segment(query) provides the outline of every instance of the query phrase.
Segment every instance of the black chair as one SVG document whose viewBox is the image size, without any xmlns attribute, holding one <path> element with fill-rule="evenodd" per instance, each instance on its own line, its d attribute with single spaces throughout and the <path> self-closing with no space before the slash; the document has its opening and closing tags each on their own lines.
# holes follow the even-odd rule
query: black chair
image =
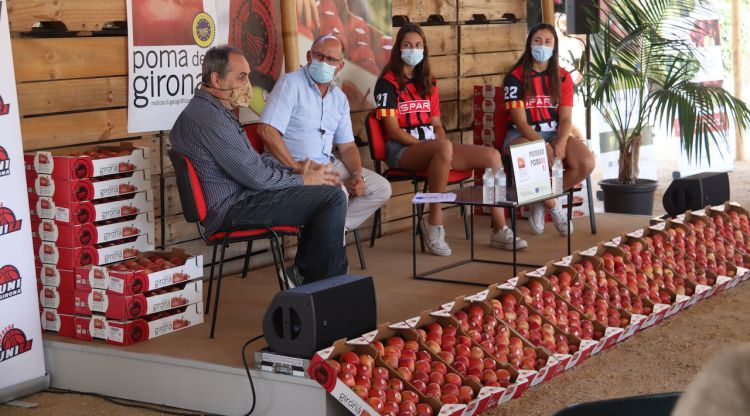
<svg viewBox="0 0 750 416">
<path fill-rule="evenodd" d="M 284 271 L 284 261 L 279 242 L 280 237 L 284 235 L 297 235 L 299 230 L 297 226 L 269 226 L 248 221 L 234 224 L 232 230 L 218 232 L 210 235 L 206 234 L 202 222 L 206 219 L 207 208 L 200 181 L 192 163 L 187 157 L 175 150 L 170 150 L 168 153 L 175 169 L 178 189 L 184 216 L 187 222 L 196 223 L 200 236 L 208 246 L 213 246 L 213 254 L 205 309 L 204 313 L 209 313 L 211 302 L 211 296 L 217 252 L 217 247 L 221 247 L 216 290 L 214 304 L 214 314 L 212 320 L 210 338 L 214 337 L 215 327 L 218 310 L 226 246 L 232 243 L 245 242 L 249 244 L 253 241 L 264 239 L 269 240 L 271 252 L 275 262 L 280 290 L 284 290 L 289 287 L 288 278 Z"/>
<path fill-rule="evenodd" d="M 619 398 L 585 403 L 573 405 L 557 412 L 553 416 L 655 416 L 669 416 L 681 394 L 680 392 L 671 392 L 648 395 Z"/>
</svg>

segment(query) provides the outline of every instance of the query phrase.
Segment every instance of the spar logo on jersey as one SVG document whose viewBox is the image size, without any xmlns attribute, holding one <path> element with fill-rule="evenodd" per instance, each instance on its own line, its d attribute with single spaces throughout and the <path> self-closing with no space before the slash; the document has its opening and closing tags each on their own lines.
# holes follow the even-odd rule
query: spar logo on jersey
<svg viewBox="0 0 750 416">
<path fill-rule="evenodd" d="M 419 112 L 430 112 L 430 100 L 413 100 L 411 101 L 405 101 L 398 104 L 400 114 L 405 114 Z"/>
<path fill-rule="evenodd" d="M 1 95 L 0 98 L 0 116 L 6 115 L 9 113 L 10 107 L 10 103 L 6 104 L 3 99 Z"/>
<path fill-rule="evenodd" d="M 11 297 L 21 293 L 21 276 L 17 269 L 12 265 L 4 265 L 0 270 L 0 301 Z"/>
<path fill-rule="evenodd" d="M 0 236 L 11 233 L 17 231 L 21 228 L 21 220 L 16 220 L 16 216 L 11 210 L 6 207 L 3 207 L 1 202 L 0 204 Z"/>
<path fill-rule="evenodd" d="M 8 154 L 8 152 L 1 145 L 0 147 L 0 176 L 5 176 L 10 174 L 10 160 Z"/>
<path fill-rule="evenodd" d="M 554 107 L 550 96 L 539 95 L 537 96 L 530 96 L 525 98 L 525 104 L 526 108 Z"/>
<path fill-rule="evenodd" d="M 28 339 L 22 330 L 11 325 L 8 325 L 0 334 L 0 362 L 13 358 L 31 350 L 33 340 Z"/>
</svg>

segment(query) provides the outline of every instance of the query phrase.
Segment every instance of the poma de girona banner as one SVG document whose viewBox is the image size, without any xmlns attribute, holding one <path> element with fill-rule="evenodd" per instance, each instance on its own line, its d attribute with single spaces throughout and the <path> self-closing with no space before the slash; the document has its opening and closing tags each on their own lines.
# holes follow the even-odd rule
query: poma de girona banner
<svg viewBox="0 0 750 416">
<path fill-rule="evenodd" d="M 0 403 L 18 398 L 46 388 L 50 382 L 46 374 L 42 346 L 39 308 L 29 216 L 17 96 L 6 5 L 4 1 L 0 1 L 0 62 L 5 62 L 0 68 L 0 130 L 2 134 L 0 150 Z"/>
<path fill-rule="evenodd" d="M 171 129 L 176 119 L 192 97 L 201 80 L 201 67 L 205 53 L 210 47 L 227 43 L 228 35 L 229 6 L 227 1 L 217 0 L 127 0 L 129 77 L 128 110 L 128 133 Z"/>
</svg>

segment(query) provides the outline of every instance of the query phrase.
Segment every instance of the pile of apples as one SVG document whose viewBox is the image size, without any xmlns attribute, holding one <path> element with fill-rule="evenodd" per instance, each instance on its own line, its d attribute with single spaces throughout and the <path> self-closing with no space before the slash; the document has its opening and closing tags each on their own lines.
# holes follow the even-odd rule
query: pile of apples
<svg viewBox="0 0 750 416">
<path fill-rule="evenodd" d="M 131 150 L 127 150 L 115 151 L 111 149 L 104 148 L 100 148 L 100 149 L 82 152 L 78 153 L 79 152 L 70 153 L 70 156 L 77 157 L 83 156 L 87 156 L 97 160 L 106 158 L 115 157 L 126 156 L 132 154 Z"/>
<path fill-rule="evenodd" d="M 578 345 L 570 342 L 565 334 L 555 329 L 553 325 L 546 323 L 536 311 L 531 311 L 512 293 L 503 293 L 499 302 L 490 302 L 495 314 L 501 317 L 521 336 L 537 347 L 542 347 L 552 352 L 564 354 L 572 354 L 578 351 Z M 545 365 L 544 359 L 536 358 L 536 365 L 532 368 L 522 363 L 521 369 L 540 369 Z M 532 296 L 529 287 L 522 286 L 518 288 L 521 292 L 523 300 L 526 296 Z M 531 351 L 524 350 L 525 359 L 530 357 Z"/>
<path fill-rule="evenodd" d="M 614 255 L 610 252 L 606 252 L 601 255 L 604 270 L 612 276 L 615 280 L 629 289 L 632 293 L 636 294 L 642 299 L 649 299 L 653 304 L 662 303 L 671 304 L 671 295 L 659 286 L 659 282 L 653 280 L 649 281 L 648 275 L 641 271 L 636 272 L 635 266 L 631 261 L 625 262 L 623 256 L 619 255 Z M 631 256 L 630 252 L 626 250 L 625 255 Z M 661 295 L 660 290 L 665 295 Z"/>
<path fill-rule="evenodd" d="M 739 250 L 745 253 L 750 253 L 750 228 L 750 222 L 747 215 L 744 213 L 739 213 L 736 211 L 730 210 L 728 213 L 730 219 L 729 223 L 733 229 L 734 239 Z"/>
<path fill-rule="evenodd" d="M 683 256 L 688 260 L 695 263 L 695 270 L 708 270 L 720 275 L 726 275 L 728 271 L 724 256 L 721 256 L 721 261 L 718 261 L 717 255 L 712 251 L 707 250 L 705 242 L 706 235 L 703 224 L 697 228 L 693 225 L 686 225 L 686 229 L 679 227 L 670 228 L 667 232 L 672 242 L 675 259 Z M 712 235 L 716 233 L 709 232 L 708 234 Z M 691 274 L 688 278 L 692 278 Z"/>
<path fill-rule="evenodd" d="M 433 414 L 433 408 L 428 404 L 419 402 L 419 397 L 416 392 L 404 389 L 403 381 L 397 378 L 392 378 L 387 368 L 375 365 L 374 356 L 367 354 L 360 354 L 351 351 L 341 354 L 338 361 L 331 359 L 325 361 L 332 368 L 336 376 L 357 395 L 364 400 L 375 410 L 382 415 L 394 416 L 399 415 L 420 416 Z"/>
<path fill-rule="evenodd" d="M 652 308 L 648 305 L 644 306 L 643 301 L 639 297 L 632 295 L 630 290 L 613 279 L 609 277 L 601 267 L 596 270 L 592 262 L 587 259 L 585 259 L 580 262 L 572 265 L 587 285 L 593 289 L 599 296 L 615 308 L 637 314 L 649 314 Z M 637 283 L 632 286 L 633 293 L 637 293 Z"/>
<path fill-rule="evenodd" d="M 498 361 L 493 358 L 491 354 L 495 351 L 495 344 L 489 341 L 485 344 L 492 349 L 486 352 L 480 347 L 472 342 L 472 339 L 465 335 L 455 335 L 458 329 L 454 326 L 435 322 L 417 331 L 425 334 L 428 342 L 440 339 L 440 345 L 441 351 L 437 354 L 450 365 L 462 376 L 485 386 L 508 387 L 511 381 L 511 373 L 507 370 L 498 366 Z M 497 325 L 497 321 L 493 317 L 494 324 L 486 324 L 493 332 Z M 489 333 L 485 338 L 489 339 Z M 478 332 L 474 330 L 474 335 Z"/>
<path fill-rule="evenodd" d="M 421 350 L 417 340 L 406 340 L 398 335 L 386 339 L 384 344 L 378 340 L 372 344 L 379 350 L 384 361 L 389 367 L 393 368 L 418 391 L 426 396 L 432 397 L 445 404 L 469 403 L 474 397 L 474 392 L 470 386 L 465 385 L 460 375 L 450 369 L 443 361 L 434 359 L 428 351 Z"/>
<path fill-rule="evenodd" d="M 668 232 L 667 231 L 668 239 L 659 233 L 643 237 L 647 247 L 654 255 L 662 261 L 664 266 L 669 269 L 677 276 L 685 276 L 685 279 L 696 284 L 709 285 L 715 284 L 715 279 L 707 275 L 705 270 L 697 267 L 693 261 L 686 258 L 684 250 L 675 249 Z M 676 233 L 675 229 L 670 232 Z M 685 288 L 687 293 L 689 288 Z"/>
<path fill-rule="evenodd" d="M 151 256 L 115 264 L 107 267 L 110 270 L 125 272 L 129 271 L 150 273 L 184 265 L 187 259 L 176 256 L 171 257 L 168 259 L 162 256 L 156 254 Z"/>
<path fill-rule="evenodd" d="M 693 290 L 692 286 L 687 286 L 684 279 L 675 273 L 671 268 L 664 266 L 662 259 L 656 256 L 639 241 L 635 241 L 630 244 L 622 243 L 619 247 L 630 253 L 630 257 L 638 271 L 646 275 L 648 286 L 649 294 L 657 293 L 662 303 L 671 303 L 672 298 L 671 294 L 685 295 L 689 296 L 693 294 Z M 639 290 L 643 285 L 639 281 Z M 690 266 L 685 265 L 686 269 Z"/>
</svg>

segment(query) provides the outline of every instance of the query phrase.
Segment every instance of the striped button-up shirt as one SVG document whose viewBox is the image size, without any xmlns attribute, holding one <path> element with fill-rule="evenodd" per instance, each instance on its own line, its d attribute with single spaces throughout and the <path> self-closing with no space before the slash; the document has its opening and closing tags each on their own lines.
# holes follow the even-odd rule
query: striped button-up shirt
<svg viewBox="0 0 750 416">
<path fill-rule="evenodd" d="M 228 211 L 237 202 L 260 192 L 276 190 L 303 185 L 302 176 L 292 172 L 269 154 L 259 154 L 252 148 L 242 126 L 232 112 L 221 105 L 218 100 L 203 90 L 198 89 L 188 105 L 179 116 L 170 134 L 170 140 L 174 149 L 185 155 L 193 164 L 199 177 L 207 206 L 207 216 L 203 224 L 209 234 L 217 231 L 223 222 Z"/>
</svg>

